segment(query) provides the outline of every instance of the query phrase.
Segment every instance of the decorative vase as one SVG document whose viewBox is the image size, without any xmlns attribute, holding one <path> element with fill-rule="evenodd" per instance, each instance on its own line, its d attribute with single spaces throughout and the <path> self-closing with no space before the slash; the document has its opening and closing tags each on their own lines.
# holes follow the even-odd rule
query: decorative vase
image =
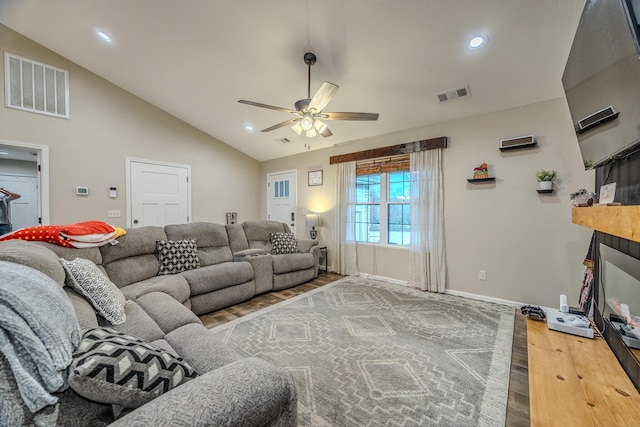
<svg viewBox="0 0 640 427">
<path fill-rule="evenodd" d="M 552 190 L 553 188 L 553 181 L 540 181 L 539 184 L 539 189 L 542 190 Z"/>
</svg>

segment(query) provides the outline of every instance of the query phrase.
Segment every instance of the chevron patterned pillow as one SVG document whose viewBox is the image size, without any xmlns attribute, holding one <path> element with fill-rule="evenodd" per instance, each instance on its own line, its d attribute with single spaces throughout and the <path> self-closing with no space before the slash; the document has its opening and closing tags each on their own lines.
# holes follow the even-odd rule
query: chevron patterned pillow
<svg viewBox="0 0 640 427">
<path fill-rule="evenodd" d="M 163 275 L 176 274 L 185 271 L 199 268 L 200 264 L 195 239 L 186 239 L 177 241 L 167 240 L 160 240 L 156 241 L 156 246 L 159 256 L 160 266 L 158 275 Z"/>
<path fill-rule="evenodd" d="M 137 337 L 111 329 L 98 327 L 85 330 L 81 342 L 74 354 L 72 363 L 69 370 L 69 385 L 77 393 L 86 398 L 97 402 L 131 408 L 139 407 L 182 383 L 194 378 L 199 374 L 183 359 L 172 354 Z"/>
<path fill-rule="evenodd" d="M 287 232 L 270 232 L 270 238 L 272 245 L 272 254 L 281 254 L 298 253 L 297 244 L 293 233 Z"/>
<path fill-rule="evenodd" d="M 71 261 L 60 258 L 59 260 L 66 273 L 65 284 L 85 297 L 89 301 L 99 314 L 113 325 L 123 324 L 126 320 L 125 308 L 126 300 L 120 289 L 100 270 L 96 264 L 89 260 L 82 258 L 77 258 Z"/>
</svg>

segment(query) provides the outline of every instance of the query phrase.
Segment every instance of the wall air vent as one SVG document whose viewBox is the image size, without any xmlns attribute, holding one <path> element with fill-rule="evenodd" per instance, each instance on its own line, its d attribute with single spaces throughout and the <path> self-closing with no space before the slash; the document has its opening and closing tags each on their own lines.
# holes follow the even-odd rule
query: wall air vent
<svg viewBox="0 0 640 427">
<path fill-rule="evenodd" d="M 55 67 L 5 52 L 5 79 L 6 107 L 62 118 L 69 118 L 69 72 Z"/>
<path fill-rule="evenodd" d="M 285 138 L 277 139 L 274 141 L 280 143 L 282 144 L 286 144 L 292 142 L 289 138 L 283 137 Z"/>
<path fill-rule="evenodd" d="M 499 150 L 502 151 L 525 148 L 530 147 L 537 145 L 535 138 L 532 134 L 527 136 L 524 136 L 512 138 L 504 139 L 500 141 Z"/>
<path fill-rule="evenodd" d="M 438 102 L 441 103 L 453 100 L 459 98 L 470 96 L 469 85 L 457 89 L 453 89 L 437 94 Z"/>
</svg>

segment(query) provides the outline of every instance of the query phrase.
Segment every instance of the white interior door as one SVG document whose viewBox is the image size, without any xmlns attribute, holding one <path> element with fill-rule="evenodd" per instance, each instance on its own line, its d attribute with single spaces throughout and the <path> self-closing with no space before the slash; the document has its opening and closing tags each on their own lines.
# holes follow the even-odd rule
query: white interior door
<svg viewBox="0 0 640 427">
<path fill-rule="evenodd" d="M 286 223 L 294 234 L 296 233 L 296 190 L 297 174 L 295 170 L 288 171 L 272 173 L 267 175 L 268 189 L 267 214 L 268 219 Z"/>
<path fill-rule="evenodd" d="M 190 204 L 190 167 L 188 166 L 127 159 L 128 163 L 128 183 L 130 199 L 128 210 L 128 226 L 132 228 L 146 226 L 163 226 L 169 224 L 180 224 L 190 222 L 191 211 Z"/>
<path fill-rule="evenodd" d="M 0 187 L 6 187 L 9 191 L 22 195 L 19 199 L 14 200 L 10 202 L 13 231 L 26 227 L 39 225 L 38 210 L 38 200 L 37 177 L 35 176 L 0 174 Z"/>
</svg>

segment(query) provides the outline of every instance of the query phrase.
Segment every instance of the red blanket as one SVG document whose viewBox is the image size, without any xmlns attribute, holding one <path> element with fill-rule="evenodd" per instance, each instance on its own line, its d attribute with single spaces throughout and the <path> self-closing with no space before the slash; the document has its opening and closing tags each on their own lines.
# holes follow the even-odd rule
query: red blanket
<svg viewBox="0 0 640 427">
<path fill-rule="evenodd" d="M 67 247 L 90 247 L 102 245 L 112 240 L 116 237 L 116 228 L 106 223 L 98 221 L 88 221 L 80 223 L 65 225 L 53 225 L 29 227 L 20 229 L 1 237 L 0 241 L 14 239 L 37 241 L 45 241 Z"/>
</svg>

